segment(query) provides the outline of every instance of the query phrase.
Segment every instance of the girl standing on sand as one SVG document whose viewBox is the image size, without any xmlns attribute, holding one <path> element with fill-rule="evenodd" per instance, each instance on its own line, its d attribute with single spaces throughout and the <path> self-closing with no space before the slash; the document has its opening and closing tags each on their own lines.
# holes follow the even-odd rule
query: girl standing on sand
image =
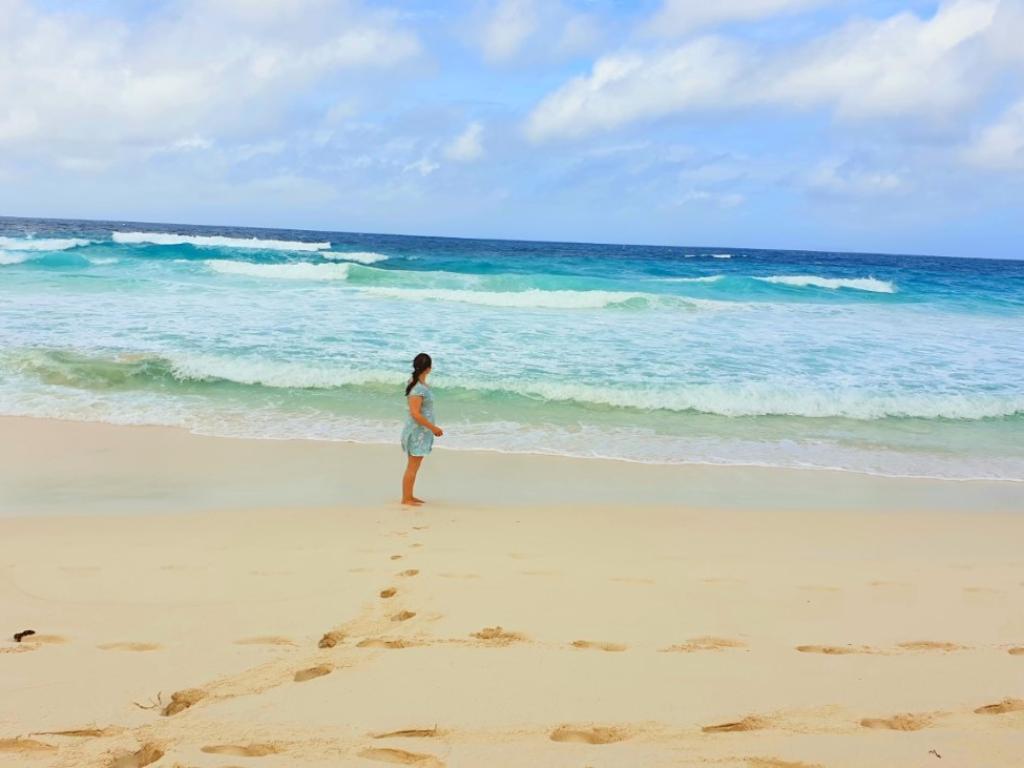
<svg viewBox="0 0 1024 768">
<path fill-rule="evenodd" d="M 424 457 L 431 452 L 434 437 L 441 437 L 444 431 L 433 423 L 433 395 L 426 382 L 432 367 L 431 357 L 425 353 L 420 353 L 413 359 L 413 369 L 411 378 L 406 388 L 406 394 L 409 413 L 401 437 L 401 444 L 408 457 L 407 466 L 403 477 L 402 490 L 402 505 L 417 506 L 425 503 L 413 495 L 414 486 L 418 471 Z"/>
</svg>

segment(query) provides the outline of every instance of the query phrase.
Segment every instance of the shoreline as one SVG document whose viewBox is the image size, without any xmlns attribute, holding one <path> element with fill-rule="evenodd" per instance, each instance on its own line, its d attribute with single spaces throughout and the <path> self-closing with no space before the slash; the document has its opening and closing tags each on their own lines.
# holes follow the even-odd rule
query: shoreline
<svg viewBox="0 0 1024 768">
<path fill-rule="evenodd" d="M 125 425 L 28 417 L 0 417 L 0 515 L 143 511 L 190 508 L 189 499 L 204 509 L 256 506 L 325 506 L 333 503 L 387 505 L 397 502 L 397 489 L 403 465 L 399 446 L 306 439 L 272 439 L 207 436 L 178 427 Z M 838 470 L 692 464 L 651 464 L 614 459 L 439 449 L 424 464 L 419 488 L 445 505 L 600 504 L 636 503 L 710 509 L 769 509 L 966 511 L 982 506 L 990 512 L 1024 511 L 1024 485 L 1013 481 L 891 477 Z M 194 490 L 182 498 L 181 485 Z"/>
</svg>

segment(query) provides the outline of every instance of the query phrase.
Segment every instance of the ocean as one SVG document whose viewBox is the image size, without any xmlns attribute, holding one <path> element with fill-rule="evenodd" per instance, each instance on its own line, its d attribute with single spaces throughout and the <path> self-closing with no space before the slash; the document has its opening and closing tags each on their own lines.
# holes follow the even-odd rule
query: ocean
<svg viewBox="0 0 1024 768">
<path fill-rule="evenodd" d="M 551 454 L 657 463 L 692 463 L 828 469 L 897 476 L 1024 481 L 1024 261 L 680 246 L 658 247 L 461 239 L 250 228 L 2 218 L 0 222 L 0 414 L 123 423 L 172 425 L 211 435 L 390 443 L 397 446 L 405 408 L 403 389 L 413 355 L 425 350 L 434 357 L 433 387 L 444 448 Z"/>
</svg>

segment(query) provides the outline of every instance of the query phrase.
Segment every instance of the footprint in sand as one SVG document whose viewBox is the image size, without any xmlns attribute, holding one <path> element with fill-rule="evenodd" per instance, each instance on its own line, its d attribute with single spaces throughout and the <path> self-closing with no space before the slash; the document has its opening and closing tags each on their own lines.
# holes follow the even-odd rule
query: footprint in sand
<svg viewBox="0 0 1024 768">
<path fill-rule="evenodd" d="M 472 633 L 471 637 L 483 641 L 489 645 L 498 646 L 506 646 L 518 642 L 523 642 L 527 640 L 526 636 L 519 633 L 506 631 L 500 626 L 486 627 L 476 633 Z"/>
<path fill-rule="evenodd" d="M 377 734 L 373 734 L 372 738 L 376 739 L 397 738 L 432 738 L 437 737 L 440 733 L 436 726 L 430 729 L 405 729 Z"/>
<path fill-rule="evenodd" d="M 728 638 L 706 636 L 702 637 L 693 638 L 684 643 L 671 646 L 660 650 L 663 652 L 682 652 L 687 653 L 705 651 L 717 651 L 729 649 L 733 649 L 746 648 L 746 644 L 741 641 Z"/>
<path fill-rule="evenodd" d="M 36 740 L 19 738 L 14 738 L 10 739 L 0 739 L 0 753 L 6 752 L 10 752 L 23 754 L 53 751 L 56 747 Z"/>
<path fill-rule="evenodd" d="M 68 642 L 67 638 L 58 635 L 46 634 L 34 634 L 24 638 L 20 643 L 28 645 L 55 645 L 64 644 Z"/>
<path fill-rule="evenodd" d="M 99 645 L 96 647 L 102 650 L 110 650 L 140 652 L 153 651 L 161 648 L 160 644 L 139 642 L 112 642 Z"/>
<path fill-rule="evenodd" d="M 45 732 L 38 732 L 32 735 L 45 735 L 78 738 L 99 738 L 114 735 L 122 730 L 118 728 L 85 728 L 83 729 L 75 729 Z"/>
<path fill-rule="evenodd" d="M 1015 656 L 1024 656 L 1024 646 L 1020 647 L 1013 647 L 1008 649 L 1008 654 Z"/>
<path fill-rule="evenodd" d="M 936 641 L 912 641 L 897 644 L 900 649 L 912 651 L 939 651 L 948 652 L 966 650 L 967 647 L 956 643 Z"/>
<path fill-rule="evenodd" d="M 410 641 L 401 639 L 369 638 L 358 642 L 356 648 L 371 648 L 400 649 L 412 647 L 421 644 Z"/>
<path fill-rule="evenodd" d="M 803 653 L 812 653 L 830 655 L 871 654 L 879 653 L 879 651 L 869 646 L 856 646 L 852 645 L 840 646 L 816 645 L 801 645 L 796 647 L 797 651 Z"/>
<path fill-rule="evenodd" d="M 214 745 L 202 747 L 201 751 L 208 754 L 237 756 L 244 757 L 262 757 L 276 754 L 280 751 L 277 746 L 270 744 L 251 744 L 247 745 Z"/>
<path fill-rule="evenodd" d="M 319 665 L 313 667 L 297 671 L 292 678 L 296 682 L 304 682 L 328 675 L 333 671 L 333 667 L 329 665 Z"/>
<path fill-rule="evenodd" d="M 629 738 L 630 734 L 624 729 L 612 727 L 598 727 L 580 728 L 569 726 L 561 726 L 550 733 L 549 737 L 551 741 L 566 743 L 581 743 L 595 745 L 604 745 L 623 741 Z"/>
<path fill-rule="evenodd" d="M 323 635 L 318 644 L 318 648 L 332 648 L 343 642 L 346 636 L 344 632 L 338 631 L 329 631 Z"/>
<path fill-rule="evenodd" d="M 596 641 L 576 640 L 571 643 L 572 647 L 579 649 L 598 650 L 609 652 L 621 652 L 627 649 L 626 644 L 617 643 Z"/>
<path fill-rule="evenodd" d="M 184 689 L 184 690 L 173 693 L 171 697 L 171 701 L 164 707 L 161 713 L 164 716 L 172 716 L 193 706 L 200 701 L 207 697 L 207 693 L 201 689 Z"/>
<path fill-rule="evenodd" d="M 395 554 L 390 556 L 390 560 L 393 560 L 391 561 L 402 559 L 403 556 L 400 554 Z"/>
<path fill-rule="evenodd" d="M 24 642 L 17 645 L 0 647 L 0 654 L 7 654 L 24 653 L 37 650 L 41 647 L 28 642 Z"/>
<path fill-rule="evenodd" d="M 109 768 L 143 768 L 156 762 L 163 757 L 165 751 L 153 744 L 146 744 L 136 751 L 122 755 L 109 764 Z"/>
<path fill-rule="evenodd" d="M 400 622 L 408 620 L 416 616 L 416 613 L 408 610 L 403 610 L 391 616 L 390 619 L 393 622 Z"/>
<path fill-rule="evenodd" d="M 974 710 L 974 714 L 1003 714 L 1024 711 L 1024 699 L 1010 698 L 1006 698 L 1000 702 L 983 706 Z"/>
<path fill-rule="evenodd" d="M 432 755 L 405 751 L 400 749 L 384 748 L 367 748 L 358 752 L 359 756 L 372 761 L 395 764 L 412 765 L 418 765 L 427 768 L 443 768 L 444 764 Z"/>
<path fill-rule="evenodd" d="M 921 730 L 928 727 L 934 722 L 935 716 L 930 714 L 900 713 L 887 718 L 865 718 L 860 720 L 860 725 L 865 728 L 874 729 L 882 729 L 908 732 Z"/>
<path fill-rule="evenodd" d="M 402 577 L 413 577 L 419 574 L 419 569 L 408 569 L 397 574 Z"/>
<path fill-rule="evenodd" d="M 294 646 L 297 644 L 289 638 L 281 636 L 257 636 L 255 637 L 245 638 L 234 641 L 235 645 L 258 645 L 281 646 Z"/>
<path fill-rule="evenodd" d="M 383 590 L 379 594 L 379 596 L 384 599 L 388 599 L 395 596 L 397 593 L 397 589 L 393 588 L 388 588 Z"/>
<path fill-rule="evenodd" d="M 745 732 L 759 730 L 767 728 L 769 724 L 765 719 L 754 716 L 749 716 L 737 721 L 701 727 L 704 733 L 716 733 Z"/>
</svg>

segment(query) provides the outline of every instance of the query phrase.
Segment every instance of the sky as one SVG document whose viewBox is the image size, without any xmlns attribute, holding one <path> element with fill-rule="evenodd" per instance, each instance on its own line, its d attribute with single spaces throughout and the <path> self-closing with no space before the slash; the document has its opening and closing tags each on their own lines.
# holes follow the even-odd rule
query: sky
<svg viewBox="0 0 1024 768">
<path fill-rule="evenodd" d="M 454 0 L 434 3 L 423 0 L 0 0 L 0 215 L 174 222 L 519 239 L 913 253 L 1024 259 L 1024 0 Z"/>
</svg>

